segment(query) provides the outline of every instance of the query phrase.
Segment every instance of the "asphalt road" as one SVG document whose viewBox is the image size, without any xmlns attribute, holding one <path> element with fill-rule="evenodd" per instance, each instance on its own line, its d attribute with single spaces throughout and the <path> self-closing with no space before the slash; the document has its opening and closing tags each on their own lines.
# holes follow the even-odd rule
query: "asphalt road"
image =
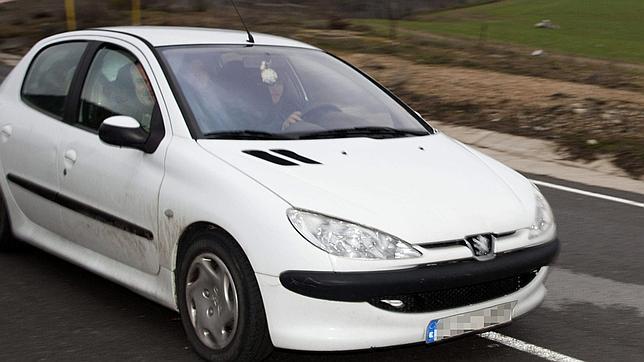
<svg viewBox="0 0 644 362">
<path fill-rule="evenodd" d="M 609 360 L 636 361 L 644 359 L 644 208 L 614 202 L 545 187 L 541 188 L 554 210 L 563 247 L 547 281 L 549 293 L 542 306 L 497 332 L 575 358 L 591 361 Z M 188 345 L 177 314 L 139 296 L 126 289 L 29 246 L 17 252 L 0 256 L 0 361 L 50 360 L 199 360 Z M 322 361 L 331 358 L 342 361 L 393 360 L 487 360 L 504 361 L 543 360 L 533 355 L 474 335 L 432 346 L 417 345 L 362 352 L 323 354 L 276 350 L 269 360 Z M 532 178 L 644 203 L 644 195 L 599 188 L 528 174 Z M 0 67 L 0 79 L 5 70 Z"/>
</svg>

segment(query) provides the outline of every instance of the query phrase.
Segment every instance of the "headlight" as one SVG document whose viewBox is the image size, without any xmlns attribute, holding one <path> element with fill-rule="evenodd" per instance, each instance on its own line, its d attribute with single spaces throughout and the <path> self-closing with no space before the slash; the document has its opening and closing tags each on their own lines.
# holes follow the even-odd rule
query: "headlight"
<svg viewBox="0 0 644 362">
<path fill-rule="evenodd" d="M 529 229 L 530 229 L 529 238 L 532 239 L 536 238 L 540 236 L 551 229 L 554 225 L 554 218 L 550 207 L 548 203 L 538 190 L 535 193 L 536 202 L 536 206 L 535 219 Z"/>
<path fill-rule="evenodd" d="M 309 212 L 295 209 L 288 209 L 287 215 L 291 223 L 302 236 L 317 247 L 333 255 L 352 258 L 385 260 L 386 259 L 401 259 L 419 257 L 421 253 L 405 242 L 393 236 L 380 231 L 348 222 Z"/>
</svg>

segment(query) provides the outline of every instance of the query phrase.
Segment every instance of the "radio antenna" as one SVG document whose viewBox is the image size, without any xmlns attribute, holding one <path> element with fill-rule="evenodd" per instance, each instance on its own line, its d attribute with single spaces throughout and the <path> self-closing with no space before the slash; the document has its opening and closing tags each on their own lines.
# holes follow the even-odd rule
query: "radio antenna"
<svg viewBox="0 0 644 362">
<path fill-rule="evenodd" d="M 247 33 L 248 37 L 247 42 L 254 44 L 254 39 L 252 35 L 248 29 L 240 13 L 237 8 L 235 3 L 234 0 L 230 0 L 236 12 L 239 17 L 242 24 L 244 28 Z"/>
</svg>

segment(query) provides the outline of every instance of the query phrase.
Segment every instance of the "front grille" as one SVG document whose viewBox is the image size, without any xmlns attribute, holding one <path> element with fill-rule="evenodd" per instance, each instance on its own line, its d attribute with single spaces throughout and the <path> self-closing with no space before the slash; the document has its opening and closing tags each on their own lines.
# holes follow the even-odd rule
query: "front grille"
<svg viewBox="0 0 644 362">
<path fill-rule="evenodd" d="M 459 245 L 466 246 L 465 239 L 459 239 L 457 240 L 452 240 L 436 242 L 432 242 L 428 243 L 418 244 L 418 246 L 428 249 L 441 248 L 455 245 Z M 512 236 L 517 233 L 515 231 L 511 231 L 507 232 L 493 234 L 497 240 Z"/>
<path fill-rule="evenodd" d="M 515 292 L 529 284 L 535 277 L 539 271 L 538 269 L 530 272 L 517 275 L 507 278 L 487 282 L 483 283 L 454 288 L 407 295 L 385 296 L 371 299 L 368 302 L 372 305 L 381 309 L 395 312 L 408 313 L 421 313 L 454 308 L 479 303 L 504 296 Z M 385 300 L 391 303 L 384 302 Z"/>
</svg>

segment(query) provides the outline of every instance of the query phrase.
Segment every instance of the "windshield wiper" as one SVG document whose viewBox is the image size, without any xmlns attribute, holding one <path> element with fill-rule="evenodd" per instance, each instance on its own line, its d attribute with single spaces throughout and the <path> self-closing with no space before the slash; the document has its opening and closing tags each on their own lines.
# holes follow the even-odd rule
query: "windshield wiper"
<svg viewBox="0 0 644 362">
<path fill-rule="evenodd" d="M 233 139 L 266 140 L 280 140 L 293 139 L 293 137 L 286 135 L 282 134 L 278 134 L 260 131 L 250 130 L 239 130 L 235 131 L 224 131 L 210 132 L 203 135 L 204 138 L 211 139 Z"/>
<path fill-rule="evenodd" d="M 388 127 L 353 127 L 355 128 L 328 130 L 296 135 L 298 139 L 336 138 L 359 137 L 382 138 L 387 138 L 404 137 L 430 135 L 430 133 L 425 130 L 411 130 L 399 129 Z"/>
</svg>

